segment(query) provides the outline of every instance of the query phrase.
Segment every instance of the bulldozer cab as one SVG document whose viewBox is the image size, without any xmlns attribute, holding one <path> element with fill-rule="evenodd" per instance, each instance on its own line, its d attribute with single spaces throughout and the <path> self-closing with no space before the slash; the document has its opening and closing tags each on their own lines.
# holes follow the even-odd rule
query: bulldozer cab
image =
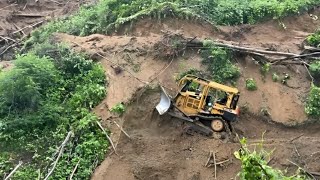
<svg viewBox="0 0 320 180">
<path fill-rule="evenodd" d="M 189 115 L 201 113 L 208 114 L 223 115 L 225 111 L 236 113 L 235 111 L 237 107 L 238 97 L 239 99 L 239 93 L 237 89 L 213 82 L 191 75 L 188 75 L 180 80 L 179 84 L 180 90 L 176 96 L 174 100 L 178 109 Z"/>
</svg>

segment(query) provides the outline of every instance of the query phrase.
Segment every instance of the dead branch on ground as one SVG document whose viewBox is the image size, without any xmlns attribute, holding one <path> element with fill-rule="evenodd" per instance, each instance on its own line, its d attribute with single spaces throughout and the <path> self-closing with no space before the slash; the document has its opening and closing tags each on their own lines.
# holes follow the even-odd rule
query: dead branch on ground
<svg viewBox="0 0 320 180">
<path fill-rule="evenodd" d="M 320 49 L 313 48 L 313 52 L 305 54 L 298 54 L 286 52 L 270 51 L 270 50 L 253 47 L 247 47 L 239 45 L 234 44 L 240 44 L 235 42 L 218 40 L 219 41 L 212 41 L 212 45 L 219 47 L 226 48 L 234 51 L 238 51 L 247 54 L 251 55 L 257 59 L 263 63 L 269 62 L 273 65 L 285 65 L 290 64 L 305 65 L 309 65 L 305 62 L 300 59 L 320 57 Z M 204 40 L 194 38 L 189 38 L 185 37 L 180 34 L 168 33 L 165 32 L 165 34 L 160 42 L 155 44 L 155 50 L 157 51 L 165 57 L 174 57 L 178 56 L 181 51 L 185 51 L 186 48 L 197 49 L 205 49 L 210 47 L 204 47 Z M 306 47 L 310 49 L 310 47 Z"/>
<path fill-rule="evenodd" d="M 288 141 L 291 143 L 295 140 L 303 136 L 305 134 L 303 133 L 295 137 Z"/>
<path fill-rule="evenodd" d="M 65 146 L 69 140 L 72 134 L 72 131 L 69 131 L 65 139 L 62 144 L 61 143 L 60 150 L 58 156 L 55 161 L 52 168 L 51 169 L 47 175 L 44 180 L 47 180 L 53 172 L 62 154 L 64 150 Z"/>
<path fill-rule="evenodd" d="M 131 138 L 127 132 L 125 131 L 124 130 L 116 121 L 113 121 L 125 135 L 130 139 L 131 139 Z"/>
<path fill-rule="evenodd" d="M 214 172 L 215 180 L 217 175 L 216 169 L 217 171 L 216 162 L 216 154 L 214 151 L 213 155 L 214 165 Z"/>
<path fill-rule="evenodd" d="M 116 149 L 113 142 L 105 130 L 102 126 L 100 122 L 96 121 L 96 122 L 102 131 L 103 131 L 107 138 L 109 142 L 110 142 L 115 153 L 116 154 L 118 155 L 116 151 Z"/>
<path fill-rule="evenodd" d="M 71 174 L 69 178 L 69 180 L 72 180 L 73 177 L 75 172 L 76 172 L 77 169 L 80 162 L 80 159 L 79 159 Z"/>
<path fill-rule="evenodd" d="M 31 28 L 36 27 L 39 25 L 40 25 L 45 21 L 40 21 L 38 22 L 37 22 L 33 24 L 26 26 L 17 30 L 12 33 L 13 34 L 19 33 L 20 32 L 27 28 Z"/>
<path fill-rule="evenodd" d="M 37 14 L 26 14 L 21 13 L 17 14 L 12 14 L 12 16 L 21 17 L 25 17 L 36 18 L 45 17 L 45 15 Z"/>
<path fill-rule="evenodd" d="M 22 161 L 19 161 L 19 164 L 11 171 L 7 177 L 6 176 L 4 180 L 9 180 L 10 178 L 17 170 L 23 163 Z"/>
<path fill-rule="evenodd" d="M 305 174 L 312 178 L 314 179 L 312 180 L 318 180 L 312 175 L 314 174 L 312 174 L 308 171 L 300 166 L 296 163 L 292 161 L 287 159 L 287 161 L 301 169 Z"/>
</svg>

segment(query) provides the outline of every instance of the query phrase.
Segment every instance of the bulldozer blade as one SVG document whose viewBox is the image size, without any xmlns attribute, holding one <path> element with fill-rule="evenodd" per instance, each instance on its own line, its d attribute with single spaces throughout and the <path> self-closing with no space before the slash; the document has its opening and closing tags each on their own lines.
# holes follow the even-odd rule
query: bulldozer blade
<svg viewBox="0 0 320 180">
<path fill-rule="evenodd" d="M 166 113 L 169 109 L 171 105 L 171 100 L 169 96 L 166 92 L 162 86 L 161 87 L 161 98 L 159 103 L 156 107 L 157 110 L 160 115 L 162 115 Z"/>
</svg>

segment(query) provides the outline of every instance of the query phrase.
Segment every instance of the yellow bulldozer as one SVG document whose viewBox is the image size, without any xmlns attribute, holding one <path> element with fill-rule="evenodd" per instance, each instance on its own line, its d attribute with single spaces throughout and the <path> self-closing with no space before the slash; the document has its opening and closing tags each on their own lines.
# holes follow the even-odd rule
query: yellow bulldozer
<svg viewBox="0 0 320 180">
<path fill-rule="evenodd" d="M 178 85 L 179 91 L 173 98 L 168 94 L 162 86 L 162 90 L 160 103 L 155 107 L 160 115 L 168 114 L 176 118 L 190 122 L 191 126 L 188 130 L 194 131 L 210 136 L 215 132 L 231 132 L 232 130 L 231 122 L 236 121 L 239 114 L 239 109 L 237 105 L 240 94 L 238 89 L 207 80 L 193 75 L 186 75 L 179 81 Z"/>
</svg>

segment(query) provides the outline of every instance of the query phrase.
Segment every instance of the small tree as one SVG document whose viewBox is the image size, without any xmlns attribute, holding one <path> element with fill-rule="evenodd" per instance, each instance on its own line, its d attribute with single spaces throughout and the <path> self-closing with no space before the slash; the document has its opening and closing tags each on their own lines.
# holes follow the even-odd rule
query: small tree
<svg viewBox="0 0 320 180">
<path fill-rule="evenodd" d="M 3 72 L 0 73 L 0 113 L 5 113 L 16 109 L 23 110 L 29 109 L 30 110 L 36 110 L 42 98 L 46 93 L 48 89 L 54 85 L 57 81 L 58 74 L 53 64 L 49 59 L 45 58 L 40 58 L 31 54 L 23 56 L 18 56 L 15 62 L 15 66 L 12 70 Z"/>
</svg>

